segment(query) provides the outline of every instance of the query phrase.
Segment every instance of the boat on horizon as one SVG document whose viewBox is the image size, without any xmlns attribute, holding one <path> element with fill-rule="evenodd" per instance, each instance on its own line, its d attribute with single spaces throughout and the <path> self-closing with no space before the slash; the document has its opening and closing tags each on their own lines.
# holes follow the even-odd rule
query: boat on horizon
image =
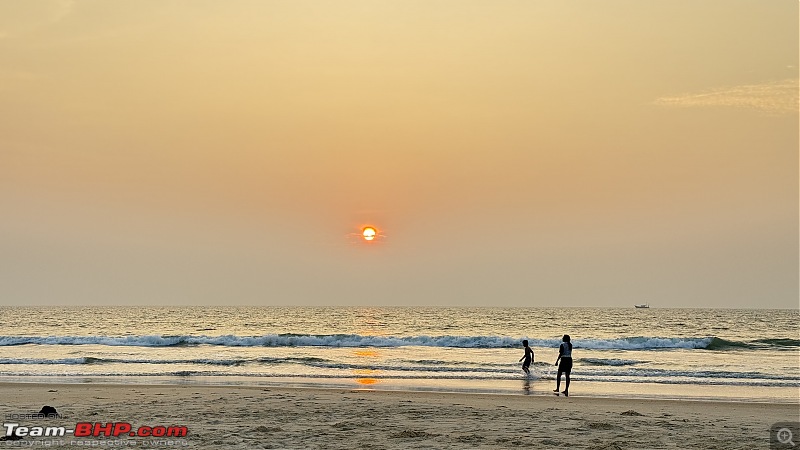
<svg viewBox="0 0 800 450">
<path fill-rule="evenodd" d="M 647 304 L 640 304 L 634 305 L 635 308 L 640 309 L 649 309 L 649 303 Z"/>
</svg>

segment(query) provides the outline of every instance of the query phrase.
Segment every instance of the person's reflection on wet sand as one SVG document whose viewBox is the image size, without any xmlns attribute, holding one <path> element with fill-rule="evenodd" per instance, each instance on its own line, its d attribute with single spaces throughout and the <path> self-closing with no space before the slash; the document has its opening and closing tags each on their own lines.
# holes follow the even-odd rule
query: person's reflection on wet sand
<svg viewBox="0 0 800 450">
<path fill-rule="evenodd" d="M 526 377 L 523 381 L 523 391 L 524 395 L 531 395 L 530 379 Z"/>
</svg>

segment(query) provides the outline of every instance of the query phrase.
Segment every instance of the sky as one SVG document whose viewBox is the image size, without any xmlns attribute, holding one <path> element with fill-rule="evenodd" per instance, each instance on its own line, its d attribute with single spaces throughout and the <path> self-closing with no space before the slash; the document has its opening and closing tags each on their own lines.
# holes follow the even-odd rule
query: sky
<svg viewBox="0 0 800 450">
<path fill-rule="evenodd" d="M 627 307 L 644 302 L 656 307 L 798 308 L 798 209 L 798 2 L 794 0 L 606 0 L 593 2 L 432 0 L 366 1 L 0 0 L 0 305 L 584 306 Z M 368 243 L 359 237 L 362 227 L 375 226 L 379 238 Z"/>
</svg>

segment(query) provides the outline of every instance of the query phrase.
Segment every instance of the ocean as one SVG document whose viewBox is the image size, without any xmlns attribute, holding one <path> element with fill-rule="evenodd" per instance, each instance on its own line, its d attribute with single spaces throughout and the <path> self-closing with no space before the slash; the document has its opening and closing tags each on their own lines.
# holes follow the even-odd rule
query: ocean
<svg viewBox="0 0 800 450">
<path fill-rule="evenodd" d="M 569 334 L 574 345 L 571 395 L 789 402 L 800 402 L 800 310 L 777 310 L 586 308 L 549 308 L 183 307 L 109 307 L 39 308 L 5 307 L 0 308 L 0 381 L 54 383 L 238 384 L 284 386 L 552 395 L 556 376 L 555 363 L 562 334 Z M 535 354 L 532 377 L 526 377 L 520 368 L 523 339 L 528 339 Z"/>
</svg>

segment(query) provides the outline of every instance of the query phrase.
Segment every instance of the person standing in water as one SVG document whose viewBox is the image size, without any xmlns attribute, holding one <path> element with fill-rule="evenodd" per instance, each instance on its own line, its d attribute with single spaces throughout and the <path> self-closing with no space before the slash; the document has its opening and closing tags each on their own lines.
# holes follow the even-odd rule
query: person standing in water
<svg viewBox="0 0 800 450">
<path fill-rule="evenodd" d="M 525 352 L 523 357 L 518 361 L 523 361 L 522 369 L 527 375 L 531 375 L 530 374 L 529 368 L 534 359 L 534 353 L 532 349 L 528 345 L 528 340 L 524 340 L 522 341 L 524 348 Z"/>
<path fill-rule="evenodd" d="M 573 364 L 572 355 L 572 346 L 569 335 L 564 335 L 559 350 L 559 355 L 555 363 L 558 367 L 557 382 L 557 386 L 554 392 L 558 395 L 559 393 L 562 373 L 565 374 L 565 390 L 561 392 L 566 396 L 569 397 L 570 376 Z"/>
</svg>

